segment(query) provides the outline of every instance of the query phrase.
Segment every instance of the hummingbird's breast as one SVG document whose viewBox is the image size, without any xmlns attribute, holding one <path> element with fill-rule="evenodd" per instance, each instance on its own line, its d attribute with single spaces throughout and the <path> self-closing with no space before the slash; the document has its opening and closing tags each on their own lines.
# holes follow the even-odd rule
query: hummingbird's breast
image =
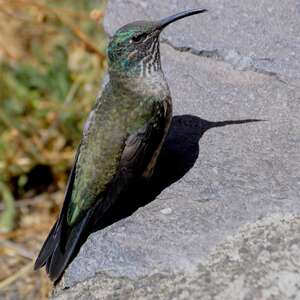
<svg viewBox="0 0 300 300">
<path fill-rule="evenodd" d="M 139 101 L 143 101 L 148 99 L 152 99 L 154 101 L 161 101 L 171 94 L 166 80 L 164 76 L 163 72 L 160 71 L 151 73 L 152 74 L 148 76 L 143 76 L 137 77 L 127 81 L 125 85 L 128 90 L 130 95 L 135 95 Z"/>
</svg>

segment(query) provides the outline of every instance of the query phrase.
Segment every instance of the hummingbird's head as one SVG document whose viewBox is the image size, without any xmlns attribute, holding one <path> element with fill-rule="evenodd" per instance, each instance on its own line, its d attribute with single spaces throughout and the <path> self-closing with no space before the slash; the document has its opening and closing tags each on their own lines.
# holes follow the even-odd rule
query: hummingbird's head
<svg viewBox="0 0 300 300">
<path fill-rule="evenodd" d="M 159 35 L 166 26 L 182 18 L 201 13 L 206 12 L 206 9 L 197 9 L 183 12 L 177 14 L 163 19 L 159 21 L 139 21 L 127 24 L 119 29 L 114 35 L 110 41 L 108 48 L 108 63 L 110 72 L 128 76 L 147 76 L 154 72 L 159 71 L 161 68 L 160 62 L 159 41 Z"/>
</svg>

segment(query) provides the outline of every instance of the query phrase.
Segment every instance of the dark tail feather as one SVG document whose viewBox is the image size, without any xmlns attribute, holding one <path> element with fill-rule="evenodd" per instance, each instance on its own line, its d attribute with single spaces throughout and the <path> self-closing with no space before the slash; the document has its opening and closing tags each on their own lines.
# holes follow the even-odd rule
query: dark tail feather
<svg viewBox="0 0 300 300">
<path fill-rule="evenodd" d="M 65 269 L 73 257 L 73 255 L 77 248 L 81 245 L 84 240 L 85 234 L 89 224 L 90 218 L 93 213 L 93 209 L 90 209 L 84 217 L 84 218 L 72 227 L 65 228 L 66 232 L 61 236 L 61 240 L 57 244 L 51 256 L 47 261 L 46 266 L 46 270 L 49 275 L 50 279 L 55 282 L 61 277 Z"/>
<path fill-rule="evenodd" d="M 87 237 L 95 223 L 95 219 L 100 218 L 110 206 L 111 203 L 108 198 L 104 198 L 101 202 L 101 200 L 92 207 L 88 209 L 82 219 L 70 227 L 67 223 L 64 209 L 63 208 L 57 221 L 51 230 L 41 250 L 35 263 L 35 270 L 45 265 L 46 265 L 46 270 L 51 280 L 57 282 L 61 277 L 64 271 L 76 254 L 80 247 Z"/>
<path fill-rule="evenodd" d="M 74 234 L 73 230 L 69 228 L 66 223 L 65 218 L 71 198 L 73 186 L 75 175 L 75 168 L 79 153 L 80 145 L 79 146 L 76 153 L 74 165 L 73 166 L 68 180 L 65 197 L 64 203 L 58 219 L 52 228 L 45 242 L 44 243 L 36 260 L 34 268 L 36 270 L 44 266 L 44 265 L 49 266 L 47 269 L 51 270 L 50 266 L 51 262 L 55 260 L 55 253 L 58 253 L 59 249 L 63 249 L 62 245 L 63 246 L 68 244 L 70 249 L 70 240 L 69 236 L 73 236 Z M 70 256 L 66 254 L 71 251 L 65 247 L 64 248 L 63 255 L 65 255 L 65 261 L 64 265 L 66 266 L 70 260 Z M 86 218 L 85 218 L 77 224 L 79 225 L 74 227 L 77 228 L 81 224 L 85 222 Z M 78 244 L 79 237 L 78 237 L 74 244 Z M 61 242 L 64 241 L 64 244 Z"/>
<path fill-rule="evenodd" d="M 42 267 L 46 264 L 48 259 L 52 254 L 59 240 L 59 234 L 56 229 L 58 221 L 56 221 L 56 222 L 53 226 L 46 240 L 43 245 L 37 258 L 35 262 L 34 269 L 35 270 L 36 270 Z"/>
</svg>

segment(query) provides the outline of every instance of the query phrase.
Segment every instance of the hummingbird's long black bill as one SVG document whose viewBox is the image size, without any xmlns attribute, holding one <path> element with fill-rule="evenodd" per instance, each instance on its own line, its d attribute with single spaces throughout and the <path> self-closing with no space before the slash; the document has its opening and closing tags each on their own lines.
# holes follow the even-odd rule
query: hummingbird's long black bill
<svg viewBox="0 0 300 300">
<path fill-rule="evenodd" d="M 163 29 L 170 24 L 174 22 L 183 18 L 197 14 L 203 13 L 208 11 L 205 9 L 193 9 L 195 10 L 190 10 L 182 12 L 179 13 L 165 18 L 160 21 L 159 24 L 158 29 L 161 30 Z"/>
</svg>

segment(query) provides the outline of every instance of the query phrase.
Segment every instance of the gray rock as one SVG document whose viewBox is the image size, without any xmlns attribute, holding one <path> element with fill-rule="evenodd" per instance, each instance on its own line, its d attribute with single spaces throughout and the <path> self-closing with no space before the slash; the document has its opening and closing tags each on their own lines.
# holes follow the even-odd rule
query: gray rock
<svg viewBox="0 0 300 300">
<path fill-rule="evenodd" d="M 66 291 L 56 297 L 57 300 L 74 299 L 118 299 L 122 300 L 133 299 L 229 299 L 299 299 L 300 289 L 299 283 L 300 279 L 300 240 L 299 236 L 300 226 L 300 219 L 287 215 L 283 216 L 275 215 L 256 222 L 257 223 L 244 225 L 235 236 L 228 238 L 216 247 L 208 257 L 198 264 L 194 272 L 185 273 L 181 272 L 174 273 L 162 272 L 142 277 L 136 280 L 125 277 L 110 276 L 102 272 L 95 277 L 79 284 L 74 288 Z"/>
<path fill-rule="evenodd" d="M 173 1 L 110 0 L 105 21 L 105 29 L 110 35 L 123 24 L 138 19 L 156 19 L 187 8 L 201 7 L 209 9 L 209 13 L 185 19 L 171 26 L 163 36 L 162 51 L 163 66 L 172 92 L 176 117 L 159 162 L 155 177 L 158 197 L 147 205 L 140 208 L 129 217 L 91 235 L 67 270 L 60 285 L 57 289 L 55 299 L 162 299 L 200 299 L 229 299 L 300 299 L 299 282 L 299 259 L 300 200 L 300 38 L 300 10 L 297 1 L 266 0 L 262 1 Z M 267 121 L 239 124 L 231 120 L 263 119 Z M 67 291 L 61 291 L 66 287 L 72 287 Z"/>
</svg>

